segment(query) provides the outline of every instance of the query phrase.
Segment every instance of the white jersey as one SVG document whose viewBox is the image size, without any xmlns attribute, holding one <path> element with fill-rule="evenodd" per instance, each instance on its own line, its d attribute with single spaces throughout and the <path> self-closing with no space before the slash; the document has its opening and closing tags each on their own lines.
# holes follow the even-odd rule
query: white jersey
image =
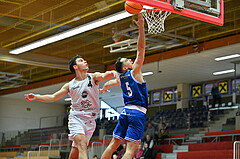
<svg viewBox="0 0 240 159">
<path fill-rule="evenodd" d="M 88 77 L 85 79 L 81 81 L 75 80 L 75 78 L 69 82 L 69 95 L 71 98 L 71 106 L 70 115 L 72 115 L 80 117 L 85 120 L 94 119 L 96 118 L 98 114 L 100 109 L 99 104 L 99 89 L 98 84 L 97 86 L 93 80 L 92 75 L 93 74 L 87 73 Z"/>
</svg>

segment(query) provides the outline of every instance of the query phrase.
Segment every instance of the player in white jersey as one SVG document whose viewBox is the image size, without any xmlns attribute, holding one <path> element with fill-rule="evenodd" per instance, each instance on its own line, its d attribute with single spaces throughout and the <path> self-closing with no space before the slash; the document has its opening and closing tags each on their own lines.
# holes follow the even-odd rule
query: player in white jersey
<svg viewBox="0 0 240 159">
<path fill-rule="evenodd" d="M 71 140 L 73 140 L 72 148 L 71 152 L 69 156 L 70 159 L 87 159 L 88 157 L 87 150 L 87 146 L 91 137 L 92 136 L 96 126 L 95 119 L 98 114 L 100 109 L 99 106 L 99 96 L 98 83 L 102 81 L 110 79 L 115 76 L 118 79 L 118 75 L 116 71 L 107 71 L 103 73 L 96 72 L 92 74 L 91 73 L 87 73 L 89 69 L 88 64 L 81 56 L 76 56 L 70 60 L 69 65 L 71 72 L 75 73 L 76 77 L 69 82 L 64 85 L 61 89 L 53 94 L 49 95 L 36 95 L 32 93 L 25 95 L 26 100 L 30 101 L 37 100 L 43 102 L 53 102 L 62 98 L 68 93 L 71 98 L 71 108 L 69 116 L 69 121 L 68 126 L 70 131 L 69 138 Z"/>
<path fill-rule="evenodd" d="M 147 103 L 148 96 L 147 87 L 142 75 L 141 68 L 143 64 L 145 56 L 145 44 L 144 21 L 143 16 L 139 13 L 137 22 L 135 21 L 139 28 L 138 44 L 137 56 L 134 62 L 130 59 L 124 58 L 120 58 L 116 61 L 115 66 L 116 70 L 121 73 L 120 78 L 108 81 L 104 84 L 103 89 L 99 91 L 102 93 L 108 92 L 108 88 L 121 84 L 125 106 L 122 111 L 119 117 L 118 123 L 114 130 L 113 135 L 111 142 L 102 155 L 101 159 L 110 159 L 113 152 L 118 148 L 121 143 L 123 139 L 127 140 L 127 144 L 126 151 L 122 159 L 132 159 L 137 149 L 143 135 L 145 125 L 146 113 L 148 106 L 148 101 Z"/>
</svg>

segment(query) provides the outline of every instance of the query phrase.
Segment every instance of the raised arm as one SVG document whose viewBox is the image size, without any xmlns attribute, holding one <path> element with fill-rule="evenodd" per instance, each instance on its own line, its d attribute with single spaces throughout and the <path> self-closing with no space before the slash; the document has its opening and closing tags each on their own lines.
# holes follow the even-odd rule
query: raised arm
<svg viewBox="0 0 240 159">
<path fill-rule="evenodd" d="M 120 85 L 120 79 L 118 78 L 111 80 L 105 83 L 102 89 L 100 89 L 100 93 L 102 94 L 103 93 L 110 92 L 108 89 L 112 87 Z"/>
<path fill-rule="evenodd" d="M 139 13 L 138 16 L 138 21 L 133 21 L 138 25 L 139 29 L 138 44 L 137 42 L 138 47 L 136 59 L 134 62 L 133 67 L 133 74 L 136 79 L 140 81 L 144 81 L 143 80 L 141 72 L 141 68 L 143 64 L 145 56 L 145 40 L 144 23 L 144 19 L 141 13 Z"/>
<path fill-rule="evenodd" d="M 119 78 L 118 73 L 116 71 L 112 70 L 113 71 L 107 71 L 104 73 L 95 72 L 92 76 L 93 76 L 93 79 L 96 85 L 97 83 L 97 86 L 99 82 L 103 81 L 108 80 L 114 77 L 117 78 Z"/>
<path fill-rule="evenodd" d="M 31 101 L 35 100 L 43 102 L 53 102 L 58 100 L 64 97 L 69 91 L 69 83 L 66 83 L 60 90 L 51 95 L 36 95 L 32 93 L 28 94 L 26 94 L 24 95 L 26 100 Z"/>
</svg>

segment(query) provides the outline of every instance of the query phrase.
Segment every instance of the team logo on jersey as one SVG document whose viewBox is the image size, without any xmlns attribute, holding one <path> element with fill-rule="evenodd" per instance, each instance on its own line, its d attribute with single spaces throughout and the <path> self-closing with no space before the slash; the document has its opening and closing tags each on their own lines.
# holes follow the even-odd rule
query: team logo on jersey
<svg viewBox="0 0 240 159">
<path fill-rule="evenodd" d="M 85 101 L 81 101 L 81 104 L 82 108 L 90 110 L 91 107 L 93 107 L 92 103 L 90 102 L 92 101 L 87 100 Z"/>
<path fill-rule="evenodd" d="M 124 108 L 121 113 L 121 114 L 126 115 L 126 112 Z"/>
<path fill-rule="evenodd" d="M 73 87 L 73 90 L 80 87 L 81 86 L 75 86 L 77 87 Z"/>
<path fill-rule="evenodd" d="M 83 91 L 82 93 L 82 97 L 85 98 L 89 95 L 88 94 L 87 91 Z"/>
</svg>

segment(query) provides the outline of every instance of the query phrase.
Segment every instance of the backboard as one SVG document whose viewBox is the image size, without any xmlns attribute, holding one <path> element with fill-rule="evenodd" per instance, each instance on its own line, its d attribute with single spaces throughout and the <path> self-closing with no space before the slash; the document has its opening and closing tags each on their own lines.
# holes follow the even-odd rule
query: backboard
<svg viewBox="0 0 240 159">
<path fill-rule="evenodd" d="M 223 26 L 224 22 L 224 4 L 223 0 L 160 0 L 129 0 L 138 3 L 155 8 L 156 8 L 160 9 L 164 11 L 168 11 L 173 13 L 188 17 L 206 22 L 221 26 Z"/>
</svg>

